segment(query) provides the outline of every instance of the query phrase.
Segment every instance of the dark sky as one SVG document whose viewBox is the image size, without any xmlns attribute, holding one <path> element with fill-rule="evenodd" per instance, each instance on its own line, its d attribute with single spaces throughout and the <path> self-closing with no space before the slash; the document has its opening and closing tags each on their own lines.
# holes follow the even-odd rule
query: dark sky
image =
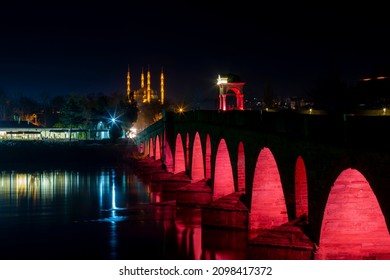
<svg viewBox="0 0 390 280">
<path fill-rule="evenodd" d="M 322 5 L 316 2 L 304 3 L 296 1 L 264 3 L 255 1 L 217 2 L 202 4 L 197 1 L 184 1 L 173 4 L 165 1 L 136 3 L 132 1 L 95 1 L 88 5 L 83 0 L 76 4 L 69 1 L 54 1 L 50 3 L 31 1 L 11 1 L 0 6 L 0 87 L 7 95 L 26 95 L 40 98 L 71 93 L 77 94 L 126 92 L 126 72 L 129 64 L 132 77 L 132 89 L 139 88 L 141 68 L 151 70 L 152 88 L 159 90 L 159 77 L 162 66 L 165 74 L 165 92 L 167 97 L 177 102 L 196 102 L 205 98 L 217 98 L 218 91 L 215 85 L 218 74 L 231 73 L 238 74 L 245 83 L 244 95 L 262 97 L 266 82 L 270 84 L 277 96 L 301 95 L 309 92 L 319 79 L 326 77 L 331 70 L 335 70 L 346 84 L 353 85 L 360 78 L 390 64 L 389 21 L 386 7 L 369 2 L 359 6 Z"/>
</svg>

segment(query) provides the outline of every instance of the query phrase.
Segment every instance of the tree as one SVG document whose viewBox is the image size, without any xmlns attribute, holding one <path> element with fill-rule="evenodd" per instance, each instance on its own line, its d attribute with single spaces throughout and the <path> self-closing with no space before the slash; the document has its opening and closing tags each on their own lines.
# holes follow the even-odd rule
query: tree
<svg viewBox="0 0 390 280">
<path fill-rule="evenodd" d="M 130 129 L 137 120 L 138 116 L 138 109 L 137 104 L 136 102 L 132 102 L 130 103 L 126 102 L 121 104 L 121 108 L 122 122 L 123 126 L 126 130 Z"/>
<path fill-rule="evenodd" d="M 10 108 L 9 108 L 11 101 L 10 99 L 2 89 L 0 89 L 0 120 L 6 120 L 7 116 L 9 113 Z"/>
<path fill-rule="evenodd" d="M 64 127 L 70 127 L 68 128 L 77 127 L 82 127 L 82 126 L 86 119 L 85 114 L 86 114 L 85 105 L 80 97 L 74 96 L 72 95 L 67 98 L 61 109 L 60 121 Z"/>
<path fill-rule="evenodd" d="M 121 126 L 118 122 L 114 122 L 111 127 L 109 131 L 110 139 L 115 141 L 116 140 L 122 137 L 123 131 Z"/>
</svg>

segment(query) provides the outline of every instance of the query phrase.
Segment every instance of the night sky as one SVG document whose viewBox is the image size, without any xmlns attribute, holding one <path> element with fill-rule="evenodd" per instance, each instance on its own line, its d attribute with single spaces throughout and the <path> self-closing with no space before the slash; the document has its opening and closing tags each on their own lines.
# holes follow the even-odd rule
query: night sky
<svg viewBox="0 0 390 280">
<path fill-rule="evenodd" d="M 240 76 L 245 83 L 244 95 L 262 97 L 266 83 L 270 84 L 276 96 L 296 96 L 308 94 L 317 82 L 335 71 L 347 85 L 352 85 L 362 78 L 390 65 L 389 21 L 386 8 L 371 2 L 346 8 L 339 5 L 322 6 L 318 3 L 304 4 L 298 1 L 289 1 L 287 5 L 273 0 L 271 5 L 260 2 L 244 1 L 201 4 L 195 1 L 185 1 L 173 4 L 165 1 L 136 3 L 132 1 L 95 1 L 90 4 L 67 1 L 41 3 L 34 1 L 10 1 L 0 7 L 0 89 L 12 96 L 29 96 L 40 99 L 58 95 L 126 92 L 126 71 L 130 66 L 132 90 L 140 88 L 140 70 L 150 68 L 152 88 L 159 91 L 159 76 L 162 67 L 165 75 L 165 96 L 175 102 L 200 102 L 205 99 L 217 98 L 218 91 L 215 85 L 218 74 L 232 73 Z"/>
</svg>

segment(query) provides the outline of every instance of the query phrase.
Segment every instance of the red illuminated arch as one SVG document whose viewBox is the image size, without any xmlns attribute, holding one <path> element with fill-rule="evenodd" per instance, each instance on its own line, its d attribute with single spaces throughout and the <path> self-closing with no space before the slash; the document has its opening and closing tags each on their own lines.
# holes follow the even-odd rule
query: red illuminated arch
<svg viewBox="0 0 390 280">
<path fill-rule="evenodd" d="M 189 145 L 190 141 L 189 137 L 189 133 L 186 133 L 185 144 L 185 150 L 184 148 L 185 156 L 185 166 L 189 166 L 189 158 L 190 160 L 189 153 L 190 150 Z"/>
<path fill-rule="evenodd" d="M 208 133 L 206 136 L 205 159 L 205 172 L 206 178 L 211 178 L 211 146 L 210 137 Z"/>
<path fill-rule="evenodd" d="M 174 161 L 175 163 L 174 173 L 185 171 L 185 161 L 183 144 L 182 139 L 180 133 L 179 133 L 176 138 L 175 153 Z"/>
<path fill-rule="evenodd" d="M 192 157 L 192 158 L 191 179 L 194 181 L 198 181 L 204 179 L 204 169 L 203 156 L 201 144 L 200 137 L 198 132 L 196 132 L 194 139 Z"/>
<path fill-rule="evenodd" d="M 154 157 L 155 153 L 154 155 L 154 149 L 153 140 L 151 137 L 149 140 L 149 155 L 150 157 Z"/>
<path fill-rule="evenodd" d="M 305 165 L 303 160 L 301 156 L 300 155 L 297 159 L 295 171 L 295 193 L 296 213 L 296 217 L 307 216 L 308 214 L 308 195 L 307 178 Z"/>
<path fill-rule="evenodd" d="M 160 138 L 157 134 L 155 142 L 155 159 L 158 160 L 161 158 L 161 153 L 160 149 L 161 143 Z"/>
<path fill-rule="evenodd" d="M 163 158 L 163 163 L 164 163 L 166 167 L 166 171 L 173 173 L 174 171 L 174 162 L 172 154 L 172 150 L 168 142 L 169 141 L 164 141 L 164 149 L 162 154 Z"/>
<path fill-rule="evenodd" d="M 242 142 L 240 142 L 238 148 L 237 166 L 238 186 L 238 191 L 243 192 L 245 191 L 245 160 L 244 147 Z"/>
<path fill-rule="evenodd" d="M 343 171 L 338 177 L 334 183 L 329 194 L 323 217 L 318 251 L 315 256 L 316 259 L 390 259 L 390 235 L 384 217 L 377 199 L 365 177 L 358 170 L 349 168 Z"/>
<path fill-rule="evenodd" d="M 254 230 L 271 228 L 274 226 L 278 226 L 284 223 L 288 222 L 287 210 L 283 191 L 280 176 L 276 162 L 272 153 L 269 148 L 263 148 L 258 157 L 255 169 L 252 192 L 252 196 L 249 219 L 249 228 L 252 232 Z"/>
<path fill-rule="evenodd" d="M 145 150 L 145 142 L 143 142 L 139 145 L 138 150 L 138 151 L 140 154 L 144 154 Z"/>
<path fill-rule="evenodd" d="M 230 194 L 234 192 L 234 182 L 233 178 L 232 167 L 230 157 L 226 143 L 224 139 L 221 139 L 217 150 L 215 166 L 214 180 L 214 184 L 213 199 L 217 199 L 226 195 Z"/>
<path fill-rule="evenodd" d="M 149 156 L 150 153 L 149 148 L 149 142 L 150 141 L 146 140 L 144 142 L 144 154 L 145 156 Z"/>
</svg>

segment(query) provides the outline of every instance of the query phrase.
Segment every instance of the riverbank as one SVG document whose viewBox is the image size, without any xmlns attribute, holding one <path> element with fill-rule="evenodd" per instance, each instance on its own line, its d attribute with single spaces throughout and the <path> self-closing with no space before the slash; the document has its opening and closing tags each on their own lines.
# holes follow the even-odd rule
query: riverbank
<svg viewBox="0 0 390 280">
<path fill-rule="evenodd" d="M 120 139 L 119 141 L 101 140 L 64 141 L 42 140 L 21 141 L 19 140 L 8 140 L 0 141 L 0 169 L 10 169 L 28 167 L 28 168 L 57 167 L 87 166 L 91 165 L 96 166 L 109 165 L 122 163 L 132 159 L 137 153 L 137 148 L 135 144 L 127 140 Z"/>
</svg>

